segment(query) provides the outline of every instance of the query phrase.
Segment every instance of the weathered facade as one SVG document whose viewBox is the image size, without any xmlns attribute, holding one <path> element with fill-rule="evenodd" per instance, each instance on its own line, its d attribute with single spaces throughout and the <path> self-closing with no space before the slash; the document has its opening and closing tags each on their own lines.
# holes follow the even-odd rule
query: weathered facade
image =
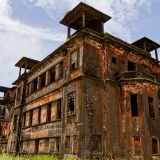
<svg viewBox="0 0 160 160">
<path fill-rule="evenodd" d="M 160 151 L 159 147 L 160 133 L 160 110 L 159 106 L 160 102 L 160 67 L 157 54 L 157 50 L 160 45 L 145 37 L 131 44 L 125 42 L 107 33 L 104 33 L 104 23 L 110 19 L 110 17 L 83 3 L 81 3 L 73 9 L 67 13 L 60 23 L 68 26 L 68 38 L 66 42 L 40 62 L 24 57 L 15 65 L 20 68 L 20 76 L 14 83 L 17 87 L 16 100 L 14 108 L 14 113 L 12 121 L 12 130 L 9 137 L 8 150 L 9 153 L 31 154 L 54 153 L 58 153 L 62 158 L 72 154 L 82 158 L 95 159 L 101 159 L 104 157 L 108 157 L 112 158 L 123 157 L 138 159 L 151 159 L 159 156 Z M 150 52 L 155 50 L 156 59 L 152 58 Z M 70 35 L 70 28 L 77 30 L 74 34 Z M 24 68 L 24 74 L 21 75 L 21 68 Z"/>
<path fill-rule="evenodd" d="M 12 119 L 12 117 L 14 110 L 15 95 L 16 91 L 16 87 L 8 88 L 9 87 L 0 86 L 0 92 L 3 93 L 3 97 L 0 97 L 0 146 L 2 150 L 3 153 L 6 153 L 7 151 L 8 135 L 9 137 L 10 131 L 10 123 Z"/>
</svg>

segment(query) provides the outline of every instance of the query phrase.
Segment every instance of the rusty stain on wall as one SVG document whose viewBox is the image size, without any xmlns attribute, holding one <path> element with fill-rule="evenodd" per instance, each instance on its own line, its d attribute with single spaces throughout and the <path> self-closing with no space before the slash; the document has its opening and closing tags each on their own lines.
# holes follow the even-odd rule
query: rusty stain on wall
<svg viewBox="0 0 160 160">
<path fill-rule="evenodd" d="M 128 159 L 152 159 L 159 156 L 160 151 L 159 149 L 160 131 L 159 127 L 160 121 L 160 75 L 160 67 L 158 59 L 152 58 L 150 52 L 155 50 L 155 55 L 160 45 L 145 37 L 131 44 L 123 41 L 107 33 L 104 33 L 103 26 L 111 17 L 81 2 L 68 14 L 59 22 L 68 27 L 67 40 L 63 45 L 53 52 L 40 62 L 29 58 L 24 57 L 15 64 L 20 68 L 19 77 L 13 84 L 17 87 L 13 89 L 5 88 L 5 98 L 9 100 L 4 105 L 0 103 L 1 115 L 3 116 L 2 108 L 7 107 L 6 112 L 10 121 L 1 122 L 2 132 L 9 143 L 5 143 L 6 148 L 5 151 L 11 154 L 18 154 L 23 155 L 27 154 L 56 153 L 62 158 L 72 155 L 76 155 L 83 159 L 121 158 L 124 157 Z M 69 32 L 72 27 L 76 31 L 72 36 Z M 24 73 L 21 75 L 21 68 L 24 68 Z M 13 97 L 16 91 L 15 100 Z"/>
</svg>

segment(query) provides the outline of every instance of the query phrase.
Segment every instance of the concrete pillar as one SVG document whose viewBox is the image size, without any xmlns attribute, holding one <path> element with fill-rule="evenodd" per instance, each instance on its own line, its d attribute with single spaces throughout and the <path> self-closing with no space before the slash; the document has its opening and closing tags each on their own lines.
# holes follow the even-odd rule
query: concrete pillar
<svg viewBox="0 0 160 160">
<path fill-rule="evenodd" d="M 55 67 L 55 72 L 56 72 L 55 76 L 55 80 L 58 80 L 59 78 L 59 65 L 58 63 Z"/>
<path fill-rule="evenodd" d="M 158 60 L 158 51 L 159 50 L 155 49 L 155 55 L 157 62 Z"/>
<path fill-rule="evenodd" d="M 41 77 L 39 75 L 38 79 L 37 88 L 37 90 L 39 90 L 41 81 Z"/>
<path fill-rule="evenodd" d="M 85 12 L 83 12 L 82 17 L 82 27 L 85 27 Z"/>
<path fill-rule="evenodd" d="M 25 62 L 25 69 L 24 73 L 26 73 L 27 67 L 27 62 Z"/>
<path fill-rule="evenodd" d="M 21 66 L 19 69 L 19 77 L 21 74 Z"/>
<path fill-rule="evenodd" d="M 143 46 L 143 48 L 146 52 L 146 43 L 144 41 Z"/>
<path fill-rule="evenodd" d="M 50 71 L 47 71 L 46 74 L 46 80 L 45 84 L 48 85 L 50 82 Z"/>
<path fill-rule="evenodd" d="M 68 33 L 67 38 L 71 37 L 70 36 L 70 29 L 71 31 L 70 26 L 68 26 Z"/>
<path fill-rule="evenodd" d="M 103 21 L 101 21 L 102 29 L 102 34 L 104 34 L 104 25 Z"/>
</svg>

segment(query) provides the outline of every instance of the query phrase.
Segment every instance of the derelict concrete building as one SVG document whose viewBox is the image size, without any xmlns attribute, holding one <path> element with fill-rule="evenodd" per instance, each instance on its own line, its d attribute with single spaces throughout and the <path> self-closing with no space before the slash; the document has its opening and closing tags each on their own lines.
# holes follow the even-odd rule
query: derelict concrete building
<svg viewBox="0 0 160 160">
<path fill-rule="evenodd" d="M 115 158 L 120 157 L 124 157 L 138 159 L 151 159 L 159 156 L 160 124 L 160 110 L 159 106 L 160 100 L 160 68 L 157 50 L 160 45 L 145 37 L 131 44 L 123 41 L 107 33 L 104 33 L 104 23 L 108 21 L 111 17 L 81 2 L 72 10 L 66 14 L 60 23 L 68 27 L 68 36 L 67 41 L 40 62 L 29 58 L 24 57 L 15 65 L 20 68 L 20 73 L 18 78 L 13 84 L 17 86 L 17 91 L 12 122 L 12 130 L 9 136 L 8 149 L 9 153 L 17 152 L 21 154 L 31 154 L 58 153 L 62 158 L 72 154 L 82 158 L 95 159 L 101 159 L 105 157 Z M 151 57 L 150 51 L 155 51 L 155 59 Z M 71 28 L 76 29 L 75 33 L 71 35 Z M 25 72 L 21 75 L 21 68 L 24 68 Z"/>
</svg>

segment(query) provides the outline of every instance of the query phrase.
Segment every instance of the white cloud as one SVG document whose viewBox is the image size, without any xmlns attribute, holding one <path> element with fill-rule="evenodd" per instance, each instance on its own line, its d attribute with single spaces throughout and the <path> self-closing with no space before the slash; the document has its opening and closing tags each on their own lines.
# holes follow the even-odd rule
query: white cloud
<svg viewBox="0 0 160 160">
<path fill-rule="evenodd" d="M 58 32 L 56 31 L 58 30 L 49 29 L 45 28 L 37 28 L 26 25 L 22 23 L 17 20 L 13 20 L 11 17 L 12 12 L 12 8 L 10 6 L 8 2 L 10 1 L 6 0 L 3 0 L 5 1 L 0 1 L 0 30 L 5 31 L 15 32 L 16 33 L 28 36 L 34 36 L 38 38 L 50 40 L 57 41 L 64 41 L 64 40 L 66 37 L 66 35 L 62 33 Z"/>
<path fill-rule="evenodd" d="M 149 5 L 150 7 L 151 1 L 145 0 L 119 0 L 99 0 L 97 3 L 97 0 L 84 0 L 83 2 L 94 7 L 95 8 L 107 14 L 113 18 L 110 21 L 105 24 L 105 29 L 116 36 L 121 38 L 122 39 L 127 41 L 131 41 L 131 30 L 130 32 L 128 27 L 127 29 L 126 23 L 134 20 L 138 18 L 139 9 L 140 10 L 145 10 L 149 12 L 150 10 Z M 34 0 L 34 4 L 39 7 L 43 8 L 46 12 L 51 18 L 55 19 L 57 14 L 58 14 L 65 11 L 70 10 L 74 7 L 79 3 L 82 1 L 80 0 L 58 0 L 60 1 L 54 0 Z M 126 37 L 123 36 L 125 33 Z"/>
<path fill-rule="evenodd" d="M 16 80 L 18 77 L 18 68 L 14 66 L 16 62 L 17 62 L 24 56 L 35 59 L 40 60 L 45 57 L 50 53 L 57 47 L 55 43 L 57 43 L 54 41 L 63 41 L 66 37 L 66 35 L 58 32 L 55 30 L 41 28 L 37 28 L 26 25 L 17 20 L 13 20 L 12 17 L 12 9 L 10 5 L 10 1 L 8 0 L 2 0 L 4 1 L 0 1 L 0 51 L 1 55 L 0 62 L 0 76 L 1 74 L 0 82 L 0 86 L 11 86 L 12 82 Z M 50 46 L 46 44 L 46 39 L 50 44 L 50 41 L 54 42 L 52 46 Z"/>
</svg>

